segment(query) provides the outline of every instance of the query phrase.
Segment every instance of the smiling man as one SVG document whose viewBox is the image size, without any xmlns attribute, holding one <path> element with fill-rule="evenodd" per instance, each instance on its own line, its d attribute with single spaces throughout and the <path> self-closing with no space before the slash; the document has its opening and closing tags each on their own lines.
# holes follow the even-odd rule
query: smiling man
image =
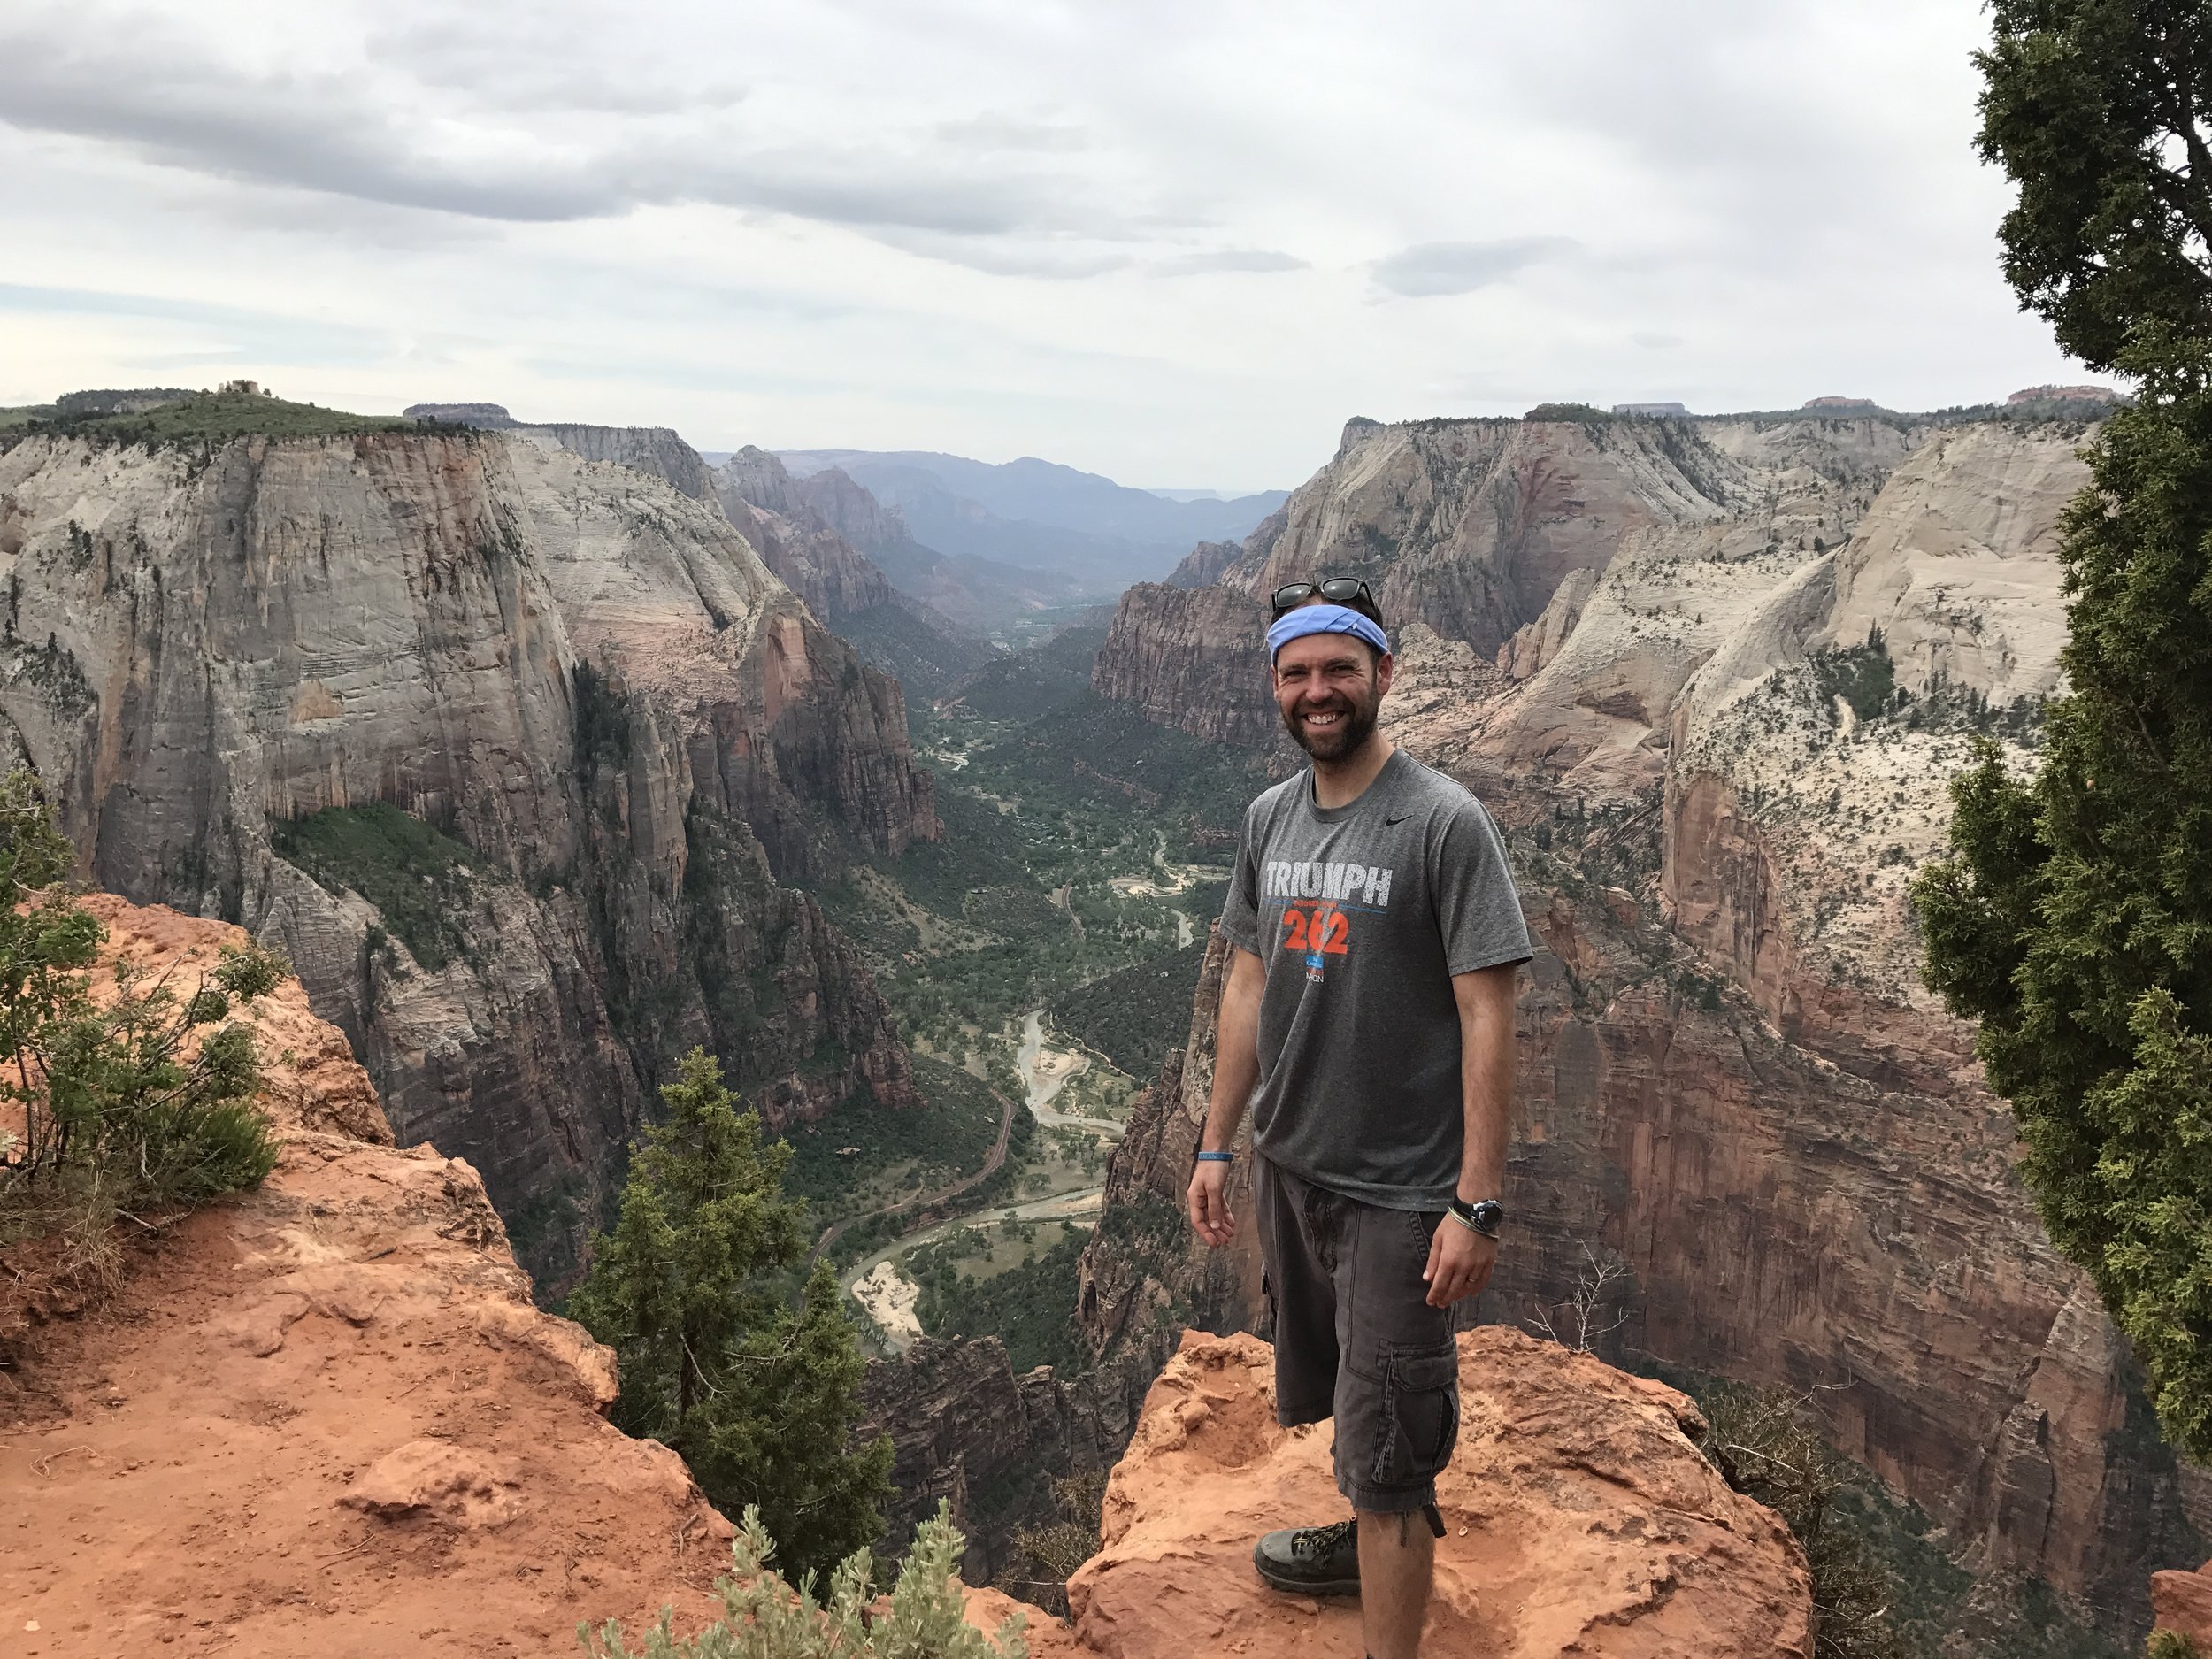
<svg viewBox="0 0 2212 1659">
<path fill-rule="evenodd" d="M 1254 1202 L 1274 1330 L 1278 1420 L 1289 1426 L 1334 1417 L 1334 1475 L 1355 1518 L 1268 1533 L 1255 1548 L 1256 1568 L 1274 1588 L 1302 1595 L 1359 1594 L 1371 1659 L 1413 1659 L 1418 1651 L 1440 1522 L 1433 1479 L 1450 1459 L 1459 1425 L 1453 1309 L 1487 1285 L 1497 1251 L 1514 1054 L 1516 966 L 1532 954 L 1502 842 L 1488 814 L 1465 788 L 1395 749 L 1376 726 L 1394 667 L 1379 614 L 1363 580 L 1335 578 L 1278 588 L 1269 640 L 1272 689 L 1283 720 L 1312 764 L 1248 808 L 1220 930 L 1233 949 L 1222 995 L 1211 1102 L 1187 1196 L 1193 1226 L 1210 1246 L 1233 1236 L 1225 1187 L 1231 1145 L 1248 1107 L 1253 1118 Z"/>
</svg>

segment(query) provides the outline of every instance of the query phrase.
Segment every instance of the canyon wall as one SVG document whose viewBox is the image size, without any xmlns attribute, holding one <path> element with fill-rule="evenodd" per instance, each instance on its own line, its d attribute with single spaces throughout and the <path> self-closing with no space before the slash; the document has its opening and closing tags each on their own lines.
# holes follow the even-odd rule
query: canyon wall
<svg viewBox="0 0 2212 1659">
<path fill-rule="evenodd" d="M 40 436 L 0 453 L 1 736 L 46 780 L 93 880 L 131 898 L 238 921 L 289 954 L 316 1003 L 369 1065 L 403 1141 L 430 1139 L 475 1163 L 542 1287 L 567 1282 L 647 1096 L 684 1048 L 703 1043 L 773 1118 L 818 1115 L 858 1089 L 896 1106 L 913 1100 L 910 1064 L 866 969 L 792 882 L 833 874 L 856 850 L 893 854 L 937 832 L 930 784 L 908 756 L 901 690 L 819 626 L 717 506 L 634 467 L 585 458 L 579 448 L 683 458 L 636 431 L 588 444 L 572 430 L 533 429 L 130 449 Z M 384 805 L 426 826 L 393 839 L 364 817 L 339 846 L 316 838 L 323 810 Z"/>
<path fill-rule="evenodd" d="M 2012 1168 L 2013 1124 L 1972 1064 L 1970 1036 L 1917 987 L 1906 882 L 1944 844 L 1948 778 L 1987 734 L 2031 764 L 2039 700 L 2055 688 L 2064 611 L 2055 551 L 2058 513 L 2085 478 L 2078 426 L 1798 420 L 1353 425 L 1337 457 L 1289 502 L 1279 537 L 1255 537 L 1210 591 L 1128 596 L 1094 683 L 1183 730 L 1232 732 L 1248 666 L 1233 636 L 1172 626 L 1201 604 L 1257 627 L 1256 596 L 1279 580 L 1353 570 L 1376 582 L 1400 647 L 1385 728 L 1415 754 L 1468 781 L 1509 829 L 1538 955 L 1525 975 L 1508 1247 L 1480 1317 L 1517 1323 L 1559 1308 L 1601 1252 L 1624 1262 L 1618 1352 L 1811 1394 L 1838 1443 L 1931 1513 L 1988 1567 L 2038 1573 L 2116 1624 L 2141 1619 L 2145 1562 L 2194 1562 L 2204 1485 L 2157 1440 L 2131 1359 L 2084 1279 L 2048 1244 Z M 1247 1236 L 1210 1256 L 1171 1226 L 1205 1103 L 1217 964 L 1209 963 L 1187 1048 L 1148 1092 L 1109 1179 L 1109 1209 L 1084 1268 L 1082 1317 L 1101 1350 L 1160 1345 L 1177 1317 L 1219 1330 L 1252 1327 L 1256 1249 Z"/>
</svg>

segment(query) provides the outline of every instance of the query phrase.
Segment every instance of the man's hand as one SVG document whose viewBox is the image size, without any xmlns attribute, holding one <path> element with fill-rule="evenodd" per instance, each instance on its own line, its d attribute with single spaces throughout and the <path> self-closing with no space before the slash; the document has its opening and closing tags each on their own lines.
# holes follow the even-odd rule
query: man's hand
<svg viewBox="0 0 2212 1659">
<path fill-rule="evenodd" d="M 1190 1221 L 1201 1238 L 1210 1247 L 1228 1243 L 1233 1230 L 1233 1219 L 1225 1202 L 1225 1187 L 1229 1164 L 1210 1159 L 1195 1164 L 1187 1194 Z"/>
<path fill-rule="evenodd" d="M 1432 1307 L 1443 1308 L 1480 1293 L 1490 1281 L 1499 1245 L 1448 1214 L 1435 1228 L 1423 1279 L 1429 1287 L 1425 1300 Z"/>
</svg>

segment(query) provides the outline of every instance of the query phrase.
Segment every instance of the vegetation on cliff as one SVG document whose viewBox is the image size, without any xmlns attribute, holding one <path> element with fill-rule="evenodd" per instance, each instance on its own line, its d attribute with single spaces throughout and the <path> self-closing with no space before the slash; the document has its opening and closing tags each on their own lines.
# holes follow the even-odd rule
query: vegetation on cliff
<svg viewBox="0 0 2212 1659">
<path fill-rule="evenodd" d="M 257 949 L 225 950 L 217 968 L 187 995 L 118 962 L 109 987 L 96 991 L 90 970 L 106 931 L 64 882 L 76 860 L 35 779 L 19 768 L 0 782 L 0 1245 L 33 1233 L 60 1232 L 65 1242 L 61 1274 L 95 1290 L 113 1267 L 108 1233 L 120 1216 L 193 1204 L 259 1183 L 275 1165 L 278 1149 L 257 1100 L 262 1076 L 253 1033 L 231 1015 L 273 989 L 287 972 L 281 961 Z"/>
<path fill-rule="evenodd" d="M 826 1600 L 817 1601 L 810 1571 L 795 1588 L 768 1567 L 776 1549 L 757 1509 L 748 1508 L 733 1547 L 733 1571 L 717 1582 L 726 1615 L 692 1639 L 676 1638 L 669 1614 L 633 1649 L 615 1620 L 597 1630 L 580 1625 L 579 1637 L 589 1659 L 1023 1659 L 1028 1651 L 1018 1615 L 1011 1616 L 995 1639 L 966 1624 L 956 1571 L 965 1541 L 950 1523 L 948 1505 L 941 1502 L 936 1517 L 921 1525 L 885 1609 L 878 1612 L 871 1556 L 863 1549 L 842 1560 L 830 1577 Z"/>
<path fill-rule="evenodd" d="M 810 1570 L 833 1564 L 878 1534 L 893 1449 L 888 1438 L 853 1447 L 862 1362 L 830 1268 L 818 1263 L 793 1309 L 784 1280 L 807 1253 L 803 1203 L 781 1191 L 790 1148 L 763 1138 L 757 1112 L 739 1113 L 715 1059 L 695 1048 L 662 1091 L 669 1118 L 645 1131 L 633 1163 L 615 1231 L 594 1238 L 592 1272 L 570 1302 L 569 1312 L 618 1355 L 623 1386 L 614 1418 L 627 1432 L 654 1437 L 676 1448 L 714 1503 L 764 1514 L 792 1558 Z"/>
<path fill-rule="evenodd" d="M 197 443 L 223 443 L 240 437 L 307 438 L 420 429 L 422 423 L 403 418 L 364 416 L 255 393 L 227 391 L 196 393 L 151 408 L 73 410 L 65 397 L 50 419 L 30 418 L 20 430 L 35 433 L 48 430 L 102 442 L 156 448 Z"/>
<path fill-rule="evenodd" d="M 2167 1437 L 2198 1459 L 2212 1458 L 2212 172 L 2202 112 L 2212 106 L 2212 19 L 2197 8 L 2145 8 L 2122 0 L 1998 0 L 1993 45 L 1983 55 L 1982 150 L 2016 180 L 2019 197 L 2002 227 L 2006 272 L 2024 304 L 2052 321 L 2062 346 L 2095 368 L 2116 368 L 2140 380 L 2140 398 L 2107 421 L 2087 449 L 2093 478 L 2064 521 L 2070 636 L 2062 658 L 2070 692 L 2047 708 L 2042 764 L 2032 780 L 2013 777 L 1993 745 L 1955 785 L 1954 859 L 1926 871 L 1914 887 L 1927 935 L 1926 979 L 1956 1012 L 1981 1021 L 1978 1047 L 1993 1087 L 2013 1101 L 2025 1148 L 2023 1170 L 2055 1242 L 2087 1271 L 2147 1370 Z"/>
</svg>

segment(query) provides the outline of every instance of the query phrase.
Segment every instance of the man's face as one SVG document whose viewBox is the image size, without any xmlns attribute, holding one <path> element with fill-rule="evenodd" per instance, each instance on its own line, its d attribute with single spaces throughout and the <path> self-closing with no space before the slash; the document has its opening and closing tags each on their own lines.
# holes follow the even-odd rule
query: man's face
<svg viewBox="0 0 2212 1659">
<path fill-rule="evenodd" d="M 1317 761 L 1327 763 L 1343 759 L 1363 745 L 1375 730 L 1381 700 L 1388 687 L 1394 665 L 1390 656 L 1377 657 L 1366 644 L 1348 634 L 1317 634 L 1301 636 L 1287 642 L 1275 657 L 1271 680 L 1279 710 L 1291 736 Z"/>
</svg>

